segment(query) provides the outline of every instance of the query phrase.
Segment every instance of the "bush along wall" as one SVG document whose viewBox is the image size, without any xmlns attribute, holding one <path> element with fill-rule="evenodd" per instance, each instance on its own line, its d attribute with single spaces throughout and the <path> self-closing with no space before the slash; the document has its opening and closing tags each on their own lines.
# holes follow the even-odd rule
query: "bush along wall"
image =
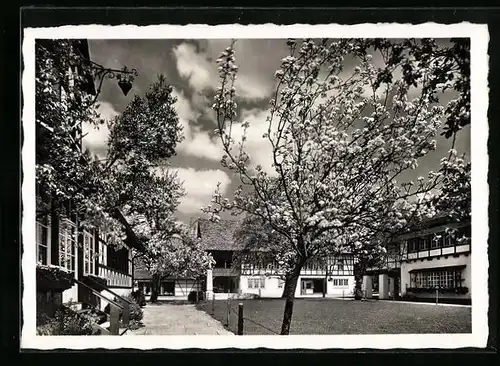
<svg viewBox="0 0 500 366">
<path fill-rule="evenodd" d="M 60 267 L 56 266 L 49 266 L 37 264 L 36 271 L 36 284 L 38 292 L 62 292 L 70 288 L 74 285 L 74 274 Z"/>
<path fill-rule="evenodd" d="M 467 294 L 469 291 L 467 287 L 459 287 L 457 288 L 407 288 L 407 292 L 414 293 L 414 294 L 421 293 L 427 293 L 432 294 L 436 292 L 437 289 L 439 294 Z"/>
<path fill-rule="evenodd" d="M 96 335 L 97 333 L 95 325 L 95 320 L 90 317 L 80 314 L 67 307 L 63 306 L 56 311 L 55 315 L 52 319 L 47 318 L 43 325 L 37 326 L 37 335 Z"/>
<path fill-rule="evenodd" d="M 130 302 L 129 306 L 130 312 L 130 320 L 129 329 L 137 329 L 143 326 L 141 321 L 143 318 L 143 311 L 140 305 L 138 304 L 136 299 L 132 295 L 122 296 Z M 104 312 L 109 315 L 110 313 L 110 306 L 109 304 L 105 306 Z M 122 316 L 122 310 L 120 310 L 120 320 Z M 115 301 L 119 301 L 116 298 Z"/>
</svg>

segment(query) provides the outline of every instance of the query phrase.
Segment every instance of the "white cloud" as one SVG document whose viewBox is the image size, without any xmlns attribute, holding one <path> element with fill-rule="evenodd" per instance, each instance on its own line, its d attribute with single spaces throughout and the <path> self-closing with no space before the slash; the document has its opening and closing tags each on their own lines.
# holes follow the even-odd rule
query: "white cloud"
<svg viewBox="0 0 500 366">
<path fill-rule="evenodd" d="M 177 151 L 184 154 L 212 160 L 220 160 L 222 156 L 222 147 L 218 138 L 211 139 L 209 134 L 205 131 L 201 131 L 199 127 L 190 123 L 190 121 L 195 121 L 200 117 L 202 113 L 194 109 L 192 103 L 187 99 L 182 91 L 180 92 L 174 88 L 173 93 L 177 100 L 175 107 L 176 107 L 180 122 L 183 127 L 184 140 L 178 145 Z"/>
<path fill-rule="evenodd" d="M 182 43 L 174 48 L 173 52 L 176 60 L 177 69 L 180 75 L 188 80 L 190 86 L 199 91 L 215 87 L 217 84 L 217 77 L 215 65 L 211 64 L 204 53 L 197 53 L 195 47 L 190 44 Z"/>
<path fill-rule="evenodd" d="M 106 144 L 109 133 L 109 130 L 106 124 L 101 125 L 100 124 L 98 128 L 93 125 L 87 123 L 83 123 L 82 128 L 82 132 L 85 137 L 83 139 L 83 147 L 89 150 L 93 153 L 98 155 L 101 159 L 105 156 L 107 148 Z M 101 117 L 105 120 L 111 119 L 119 114 L 113 107 L 110 103 L 106 102 L 100 102 L 97 110 Z"/>
<path fill-rule="evenodd" d="M 253 166 L 261 165 L 264 171 L 274 176 L 276 173 L 275 169 L 271 166 L 273 161 L 272 148 L 268 138 L 263 138 L 263 134 L 267 133 L 269 124 L 266 119 L 269 115 L 269 110 L 254 109 L 249 110 L 242 110 L 241 119 L 242 122 L 249 121 L 249 127 L 247 131 L 247 139 L 244 144 L 245 148 L 245 152 L 249 155 Z M 237 141 L 241 141 L 243 130 L 241 123 L 233 124 L 232 131 L 232 136 Z"/>
<path fill-rule="evenodd" d="M 219 57 L 220 52 L 229 45 L 229 42 L 222 40 L 207 42 L 208 47 L 206 51 L 201 52 L 197 52 L 195 46 L 185 43 L 176 46 L 173 51 L 176 59 L 177 70 L 182 77 L 186 79 L 191 87 L 199 92 L 206 90 L 215 90 L 219 85 L 219 80 L 215 59 Z M 275 84 L 274 75 L 274 71 L 262 70 L 262 58 L 257 56 L 255 50 L 252 49 L 251 44 L 247 47 L 244 46 L 245 42 L 251 42 L 246 40 L 237 42 L 235 50 L 237 57 L 237 63 L 240 68 L 235 83 L 236 95 L 241 98 L 248 100 L 258 100 L 269 97 Z M 272 65 L 273 69 L 280 65 Z"/>
<path fill-rule="evenodd" d="M 184 214 L 201 214 L 201 207 L 209 204 L 218 182 L 222 183 L 220 187 L 221 194 L 225 194 L 231 182 L 230 178 L 223 170 L 197 170 L 187 167 L 189 168 L 173 168 L 171 169 L 176 170 L 181 181 L 183 181 L 183 186 L 186 191 L 186 196 L 182 198 L 179 206 L 178 211 Z"/>
<path fill-rule="evenodd" d="M 244 99 L 249 100 L 257 100 L 262 99 L 268 97 L 271 91 L 268 85 L 259 81 L 250 75 L 246 75 L 241 73 L 237 75 L 235 83 L 235 91 L 237 96 Z"/>
</svg>

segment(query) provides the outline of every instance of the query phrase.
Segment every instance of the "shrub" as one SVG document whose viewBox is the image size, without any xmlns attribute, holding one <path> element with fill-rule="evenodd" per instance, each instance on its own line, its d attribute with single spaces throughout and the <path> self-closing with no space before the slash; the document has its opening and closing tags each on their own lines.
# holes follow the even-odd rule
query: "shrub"
<svg viewBox="0 0 500 366">
<path fill-rule="evenodd" d="M 354 298 L 356 300 L 361 300 L 363 297 L 363 291 L 361 289 L 357 288 L 355 288 L 353 292 Z"/>
<path fill-rule="evenodd" d="M 57 310 L 53 318 L 47 319 L 45 324 L 37 327 L 37 335 L 91 335 L 96 334 L 94 327 L 95 321 L 91 318 L 78 313 L 64 306 Z"/>
<path fill-rule="evenodd" d="M 437 289 L 439 293 L 443 294 L 450 293 L 461 294 L 465 294 L 469 291 L 467 287 L 451 288 L 421 288 L 409 287 L 411 288 L 407 288 L 407 292 L 413 293 L 415 294 L 420 293 L 424 293 L 435 294 L 435 293 Z"/>
<path fill-rule="evenodd" d="M 140 305 L 132 295 L 128 295 L 124 297 L 124 298 L 132 302 L 129 306 L 130 312 L 130 320 L 140 322 L 143 318 L 143 310 L 142 310 Z"/>
<path fill-rule="evenodd" d="M 42 265 L 38 263 L 36 269 L 36 282 L 37 290 L 42 292 L 53 291 L 59 291 L 61 292 L 72 287 L 74 283 L 74 274 L 61 267 L 55 266 L 49 265 L 51 266 Z"/>
<path fill-rule="evenodd" d="M 129 307 L 130 313 L 130 321 L 140 322 L 142 320 L 143 316 L 143 312 L 140 306 L 136 301 L 132 295 L 129 295 L 125 296 L 121 296 L 125 299 L 130 301 Z M 105 313 L 110 314 L 110 306 L 109 304 L 104 308 Z M 122 314 L 122 310 L 120 308 L 120 319 Z M 118 302 L 120 301 L 114 300 Z"/>
<path fill-rule="evenodd" d="M 199 292 L 193 291 L 191 291 L 188 295 L 188 301 L 195 303 L 198 298 L 198 301 L 203 301 L 205 296 L 205 293 L 202 291 L 197 291 Z M 198 297 L 197 299 L 197 295 L 198 293 Z"/>
<path fill-rule="evenodd" d="M 134 301 L 142 307 L 146 305 L 146 300 L 144 295 L 142 291 L 140 289 L 131 293 L 132 297 L 133 297 Z"/>
</svg>

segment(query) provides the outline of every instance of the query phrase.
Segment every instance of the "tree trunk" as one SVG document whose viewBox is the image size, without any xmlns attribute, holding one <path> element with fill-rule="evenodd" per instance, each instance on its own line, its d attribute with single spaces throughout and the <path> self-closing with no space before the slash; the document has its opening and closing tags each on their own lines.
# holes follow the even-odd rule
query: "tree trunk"
<svg viewBox="0 0 500 366">
<path fill-rule="evenodd" d="M 298 279 L 303 265 L 302 262 L 298 262 L 290 276 L 287 276 L 284 293 L 286 297 L 285 300 L 285 304 L 283 320 L 282 324 L 281 335 L 289 335 L 289 332 L 292 318 L 296 287 L 297 287 Z"/>
<path fill-rule="evenodd" d="M 323 289 L 323 298 L 327 297 L 326 296 L 327 288 L 328 275 L 328 272 L 327 272 L 324 278 Z"/>
<path fill-rule="evenodd" d="M 355 300 L 361 300 L 362 296 L 362 285 L 363 277 L 365 270 L 363 263 L 359 262 L 354 265 L 354 271 L 355 283 L 354 296 Z"/>
<path fill-rule="evenodd" d="M 153 274 L 152 276 L 151 287 L 151 291 L 150 302 L 153 303 L 157 302 L 159 293 L 160 285 L 160 276 L 157 274 Z"/>
<path fill-rule="evenodd" d="M 287 290 L 289 287 L 289 278 L 287 275 L 285 278 L 285 281 L 282 295 L 281 296 L 282 299 L 286 299 L 287 295 Z"/>
</svg>

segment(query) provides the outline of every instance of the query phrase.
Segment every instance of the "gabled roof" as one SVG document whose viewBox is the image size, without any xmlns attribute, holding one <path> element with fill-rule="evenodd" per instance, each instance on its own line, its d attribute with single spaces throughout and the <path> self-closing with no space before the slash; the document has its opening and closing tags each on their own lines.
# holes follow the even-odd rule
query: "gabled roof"
<svg viewBox="0 0 500 366">
<path fill-rule="evenodd" d="M 430 218 L 425 219 L 417 223 L 412 227 L 408 228 L 407 233 L 418 231 L 424 229 L 429 229 L 434 227 L 439 226 L 458 223 L 465 224 L 468 222 L 462 221 L 457 221 L 457 219 L 453 218 L 449 212 L 438 212 L 437 214 Z"/>
<path fill-rule="evenodd" d="M 235 241 L 234 234 L 240 224 L 240 221 L 232 220 L 219 220 L 217 223 L 207 219 L 200 218 L 194 223 L 195 229 L 193 234 L 195 240 L 199 240 L 203 249 L 209 251 L 209 250 L 226 251 L 236 251 L 244 249 L 244 243 L 236 240 Z"/>
</svg>

